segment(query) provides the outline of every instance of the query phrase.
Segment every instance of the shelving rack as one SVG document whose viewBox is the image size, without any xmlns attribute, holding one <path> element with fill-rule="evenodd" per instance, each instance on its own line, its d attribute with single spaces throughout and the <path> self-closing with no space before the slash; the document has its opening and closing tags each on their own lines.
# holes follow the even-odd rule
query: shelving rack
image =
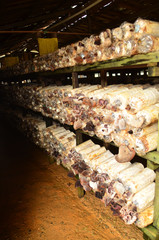
<svg viewBox="0 0 159 240">
<path fill-rule="evenodd" d="M 109 70 L 134 69 L 142 68 L 143 69 L 148 69 L 148 77 L 155 77 L 159 76 L 159 52 L 153 52 L 146 54 L 141 54 L 126 58 L 126 57 L 114 60 L 111 60 L 103 62 L 98 62 L 91 64 L 76 66 L 68 68 L 58 69 L 52 72 L 50 71 L 34 73 L 34 72 L 28 74 L 24 74 L 17 76 L 13 76 L 15 80 L 20 82 L 26 78 L 42 78 L 48 76 L 53 76 L 63 74 L 72 74 L 72 84 L 73 88 L 79 87 L 79 83 L 78 74 L 82 72 L 86 72 L 87 73 L 91 71 L 100 71 L 101 83 L 102 87 L 107 86 L 107 79 L 106 72 Z M 155 199 L 154 206 L 155 204 L 154 215 L 154 220 L 153 224 L 147 227 L 142 229 L 144 235 L 144 239 L 148 239 L 155 240 L 159 239 L 159 136 L 158 139 L 158 146 L 156 151 L 150 152 L 146 154 L 143 158 L 147 160 L 147 166 L 152 169 L 156 171 L 156 180 Z M 83 136 L 84 132 L 77 130 L 76 133 L 76 142 L 78 146 L 83 140 Z M 11 78 L 3 80 L 9 82 Z"/>
</svg>

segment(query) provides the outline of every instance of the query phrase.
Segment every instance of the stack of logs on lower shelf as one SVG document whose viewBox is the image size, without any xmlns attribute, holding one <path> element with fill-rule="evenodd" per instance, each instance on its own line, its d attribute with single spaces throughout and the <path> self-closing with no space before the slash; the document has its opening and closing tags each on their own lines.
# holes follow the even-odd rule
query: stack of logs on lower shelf
<svg viewBox="0 0 159 240">
<path fill-rule="evenodd" d="M 95 135 L 106 142 L 110 142 L 113 141 L 119 148 L 119 153 L 115 158 L 120 162 L 130 161 L 136 153 L 142 156 L 151 151 L 157 148 L 157 141 L 158 133 L 157 128 L 159 105 L 159 84 L 151 85 L 147 84 L 143 85 L 134 85 L 130 84 L 124 85 L 120 84 L 118 85 L 110 85 L 104 88 L 98 85 L 83 85 L 78 88 L 74 89 L 70 85 L 64 86 L 53 86 L 43 87 L 36 85 L 28 85 L 21 87 L 16 85 L 12 86 L 8 86 L 3 89 L 1 93 L 4 94 L 5 101 L 17 105 L 42 113 L 42 115 L 58 120 L 63 124 L 73 125 L 75 130 L 80 129 L 92 136 Z"/>
<path fill-rule="evenodd" d="M 152 223 L 153 222 L 154 208 L 155 184 L 154 182 L 156 174 L 153 170 L 146 168 L 140 163 L 120 163 L 115 160 L 115 155 L 105 148 L 89 140 L 77 146 L 76 143 L 75 134 L 56 123 L 52 121 L 52 125 L 46 128 L 45 122 L 40 118 L 34 117 L 29 115 L 24 117 L 21 112 L 9 110 L 4 113 L 13 124 L 27 136 L 36 144 L 46 150 L 51 156 L 56 157 L 58 163 L 69 169 L 69 176 L 78 175 L 80 179 L 76 182 L 76 186 L 81 186 L 81 184 L 86 191 L 93 191 L 96 197 L 100 198 L 102 202 L 104 202 L 106 206 L 111 205 L 112 210 L 122 218 L 126 224 L 130 224 L 135 223 L 138 227 L 142 228 Z"/>
</svg>

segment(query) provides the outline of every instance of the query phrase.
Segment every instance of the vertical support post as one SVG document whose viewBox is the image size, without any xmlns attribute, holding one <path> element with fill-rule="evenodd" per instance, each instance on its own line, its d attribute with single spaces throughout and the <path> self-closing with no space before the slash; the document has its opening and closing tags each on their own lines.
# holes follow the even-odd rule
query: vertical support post
<svg viewBox="0 0 159 240">
<path fill-rule="evenodd" d="M 159 167 L 156 171 L 156 178 L 155 193 L 154 208 L 154 220 L 153 224 L 158 230 L 159 228 Z M 158 134 L 158 138 L 157 151 L 159 151 L 159 134 Z M 159 133 L 159 120 L 158 122 L 158 131 Z"/>
<path fill-rule="evenodd" d="M 77 72 L 72 72 L 72 84 L 73 88 L 78 88 L 79 87 L 78 76 Z"/>
<path fill-rule="evenodd" d="M 72 72 L 72 84 L 73 88 L 77 88 L 79 87 L 78 76 L 77 72 Z M 76 145 L 78 145 L 82 143 L 83 141 L 82 133 L 78 130 L 76 132 Z M 83 188 L 84 187 L 77 187 L 78 193 L 78 197 L 80 198 L 84 197 L 85 192 Z"/>
<path fill-rule="evenodd" d="M 101 85 L 103 88 L 107 86 L 107 79 L 106 74 L 106 70 L 102 70 L 100 71 L 101 77 Z"/>
<path fill-rule="evenodd" d="M 73 88 L 78 88 L 79 87 L 78 76 L 77 72 L 72 72 L 72 82 Z M 82 143 L 83 141 L 82 133 L 78 130 L 76 132 L 76 145 L 78 145 Z"/>
<path fill-rule="evenodd" d="M 76 130 L 76 145 L 78 145 L 82 143 L 83 141 L 83 134 L 78 130 Z"/>
<path fill-rule="evenodd" d="M 155 193 L 154 208 L 154 220 L 153 224 L 158 230 L 159 228 L 159 167 L 156 171 L 156 180 Z"/>
<path fill-rule="evenodd" d="M 144 240 L 151 240 L 144 232 L 143 235 Z"/>
<path fill-rule="evenodd" d="M 159 114 L 158 116 L 158 133 L 157 146 L 157 150 L 159 153 Z"/>
<path fill-rule="evenodd" d="M 82 133 L 78 130 L 76 132 L 76 145 L 78 145 L 82 143 L 83 141 L 83 137 Z M 84 187 L 77 187 L 78 195 L 79 199 L 80 198 L 84 197 L 85 193 L 84 189 L 82 188 Z"/>
<path fill-rule="evenodd" d="M 73 88 L 78 88 L 79 87 L 78 76 L 77 72 L 72 72 L 72 82 Z M 82 133 L 78 130 L 76 132 L 76 145 L 78 145 L 82 143 L 83 141 Z"/>
</svg>

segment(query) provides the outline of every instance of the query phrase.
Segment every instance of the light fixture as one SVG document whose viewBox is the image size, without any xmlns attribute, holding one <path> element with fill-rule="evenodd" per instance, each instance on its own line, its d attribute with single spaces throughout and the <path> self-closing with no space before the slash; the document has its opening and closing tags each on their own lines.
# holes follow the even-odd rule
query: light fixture
<svg viewBox="0 0 159 240">
<path fill-rule="evenodd" d="M 78 5 L 75 5 L 71 6 L 71 8 L 76 8 L 77 6 Z"/>
<path fill-rule="evenodd" d="M 34 53 L 38 53 L 40 52 L 34 49 L 29 52 Z"/>
<path fill-rule="evenodd" d="M 6 56 L 5 54 L 1 55 L 0 54 L 0 58 L 2 58 Z"/>
</svg>

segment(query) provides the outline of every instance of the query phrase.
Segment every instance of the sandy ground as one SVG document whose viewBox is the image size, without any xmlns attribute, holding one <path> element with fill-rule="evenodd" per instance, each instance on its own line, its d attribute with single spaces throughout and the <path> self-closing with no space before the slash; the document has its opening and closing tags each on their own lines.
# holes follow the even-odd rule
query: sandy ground
<svg viewBox="0 0 159 240">
<path fill-rule="evenodd" d="M 119 217 L 113 215 L 109 207 L 105 208 L 103 203 L 89 192 L 81 200 L 77 195 L 77 190 L 74 186 L 75 180 L 67 176 L 67 172 L 62 166 L 58 166 L 54 163 L 50 165 L 48 155 L 24 138 L 18 132 L 11 129 L 7 129 L 3 123 L 1 123 L 0 132 L 0 208 L 0 216 L 1 220 L 0 229 L 0 240 L 75 240 L 128 240 L 143 240 L 142 232 L 133 225 L 129 226 L 125 225 Z"/>
</svg>

